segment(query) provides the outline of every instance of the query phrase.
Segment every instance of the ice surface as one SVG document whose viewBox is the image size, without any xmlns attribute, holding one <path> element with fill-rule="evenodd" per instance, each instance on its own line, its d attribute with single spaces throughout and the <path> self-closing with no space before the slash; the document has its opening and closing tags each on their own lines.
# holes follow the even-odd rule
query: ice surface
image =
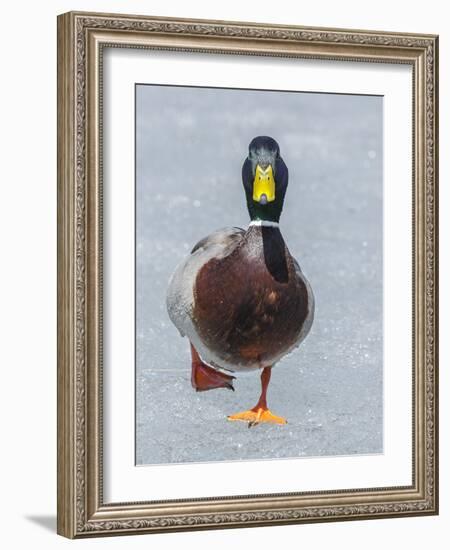
<svg viewBox="0 0 450 550">
<path fill-rule="evenodd" d="M 149 86 L 137 86 L 136 233 L 136 463 L 143 464 L 377 453 L 382 451 L 383 391 L 382 336 L 382 97 Z M 235 382 L 236 392 L 223 389 L 197 393 L 191 388 L 189 342 L 181 338 L 166 314 L 165 296 L 168 280 L 176 266 L 198 240 L 224 225 L 246 227 L 248 220 L 240 173 L 250 140 L 257 135 L 270 135 L 277 140 L 291 176 L 280 226 L 291 253 L 295 256 L 315 291 L 316 313 L 313 329 L 301 347 L 274 368 L 267 398 L 272 411 L 289 419 L 287 426 L 260 425 L 249 430 L 245 423 L 229 423 L 225 416 L 254 406 L 261 390 L 258 372 L 240 376 Z"/>
</svg>

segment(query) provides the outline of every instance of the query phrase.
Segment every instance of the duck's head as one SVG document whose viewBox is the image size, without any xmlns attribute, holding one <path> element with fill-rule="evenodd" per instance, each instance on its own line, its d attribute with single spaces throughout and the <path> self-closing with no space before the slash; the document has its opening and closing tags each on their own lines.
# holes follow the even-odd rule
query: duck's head
<svg viewBox="0 0 450 550">
<path fill-rule="evenodd" d="M 278 222 L 282 211 L 284 199 L 288 183 L 288 169 L 280 155 L 280 149 L 278 144 L 273 138 L 266 136 L 258 136 L 253 139 L 249 146 L 249 153 L 244 162 L 242 171 L 243 183 L 246 195 L 248 210 L 252 221 L 259 220 Z"/>
</svg>

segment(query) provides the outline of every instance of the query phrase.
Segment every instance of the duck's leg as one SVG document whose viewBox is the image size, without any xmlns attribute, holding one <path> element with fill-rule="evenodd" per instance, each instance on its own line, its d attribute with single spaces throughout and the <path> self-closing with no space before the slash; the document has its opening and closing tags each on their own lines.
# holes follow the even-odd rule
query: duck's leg
<svg viewBox="0 0 450 550">
<path fill-rule="evenodd" d="M 232 381 L 236 377 L 224 374 L 203 363 L 194 346 L 191 343 L 192 370 L 191 373 L 191 384 L 196 391 L 204 391 L 217 388 L 227 388 L 234 391 Z"/>
<path fill-rule="evenodd" d="M 250 410 L 228 416 L 228 420 L 233 421 L 243 421 L 248 422 L 248 426 L 251 427 L 261 423 L 287 424 L 287 420 L 271 413 L 267 406 L 267 388 L 269 384 L 271 373 L 271 367 L 265 367 L 261 374 L 261 381 L 262 389 L 260 397 L 257 404 Z"/>
</svg>

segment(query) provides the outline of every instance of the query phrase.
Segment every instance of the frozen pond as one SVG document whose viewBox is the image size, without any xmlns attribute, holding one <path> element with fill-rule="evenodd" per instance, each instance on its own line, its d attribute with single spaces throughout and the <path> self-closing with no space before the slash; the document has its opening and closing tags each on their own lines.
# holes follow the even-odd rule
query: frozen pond
<svg viewBox="0 0 450 550">
<path fill-rule="evenodd" d="M 382 97 L 149 86 L 137 86 L 136 275 L 136 464 L 242 460 L 246 459 L 379 453 L 383 451 L 382 232 Z M 314 327 L 301 347 L 274 367 L 267 400 L 273 413 L 287 417 L 287 426 L 260 425 L 248 430 L 246 423 L 228 422 L 226 416 L 253 406 L 260 395 L 259 373 L 243 375 L 234 382 L 236 392 L 223 389 L 197 393 L 191 388 L 189 341 L 181 338 L 166 314 L 165 297 L 168 280 L 175 267 L 199 239 L 224 226 L 246 227 L 249 222 L 241 180 L 241 169 L 250 140 L 257 135 L 270 135 L 277 140 L 291 175 L 280 226 L 287 245 L 311 283 L 317 300 Z"/>
</svg>

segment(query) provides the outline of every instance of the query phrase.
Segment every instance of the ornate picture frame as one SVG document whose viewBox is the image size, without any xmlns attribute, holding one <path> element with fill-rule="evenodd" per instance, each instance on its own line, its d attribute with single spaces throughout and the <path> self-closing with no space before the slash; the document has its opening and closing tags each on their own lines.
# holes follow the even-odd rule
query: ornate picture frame
<svg viewBox="0 0 450 550">
<path fill-rule="evenodd" d="M 438 36 L 429 35 L 296 27 L 296 26 L 72 12 L 58 16 L 58 527 L 58 533 L 69 538 L 174 531 L 425 515 L 438 514 L 438 169 Z M 398 486 L 349 488 L 301 492 L 265 493 L 263 485 L 259 494 L 201 498 L 153 499 L 150 489 L 147 501 L 109 502 L 104 501 L 103 394 L 103 191 L 102 120 L 103 54 L 106 48 L 121 48 L 239 55 L 355 62 L 402 64 L 412 67 L 412 174 L 411 195 L 404 199 L 412 202 L 412 404 L 412 484 Z"/>
</svg>

